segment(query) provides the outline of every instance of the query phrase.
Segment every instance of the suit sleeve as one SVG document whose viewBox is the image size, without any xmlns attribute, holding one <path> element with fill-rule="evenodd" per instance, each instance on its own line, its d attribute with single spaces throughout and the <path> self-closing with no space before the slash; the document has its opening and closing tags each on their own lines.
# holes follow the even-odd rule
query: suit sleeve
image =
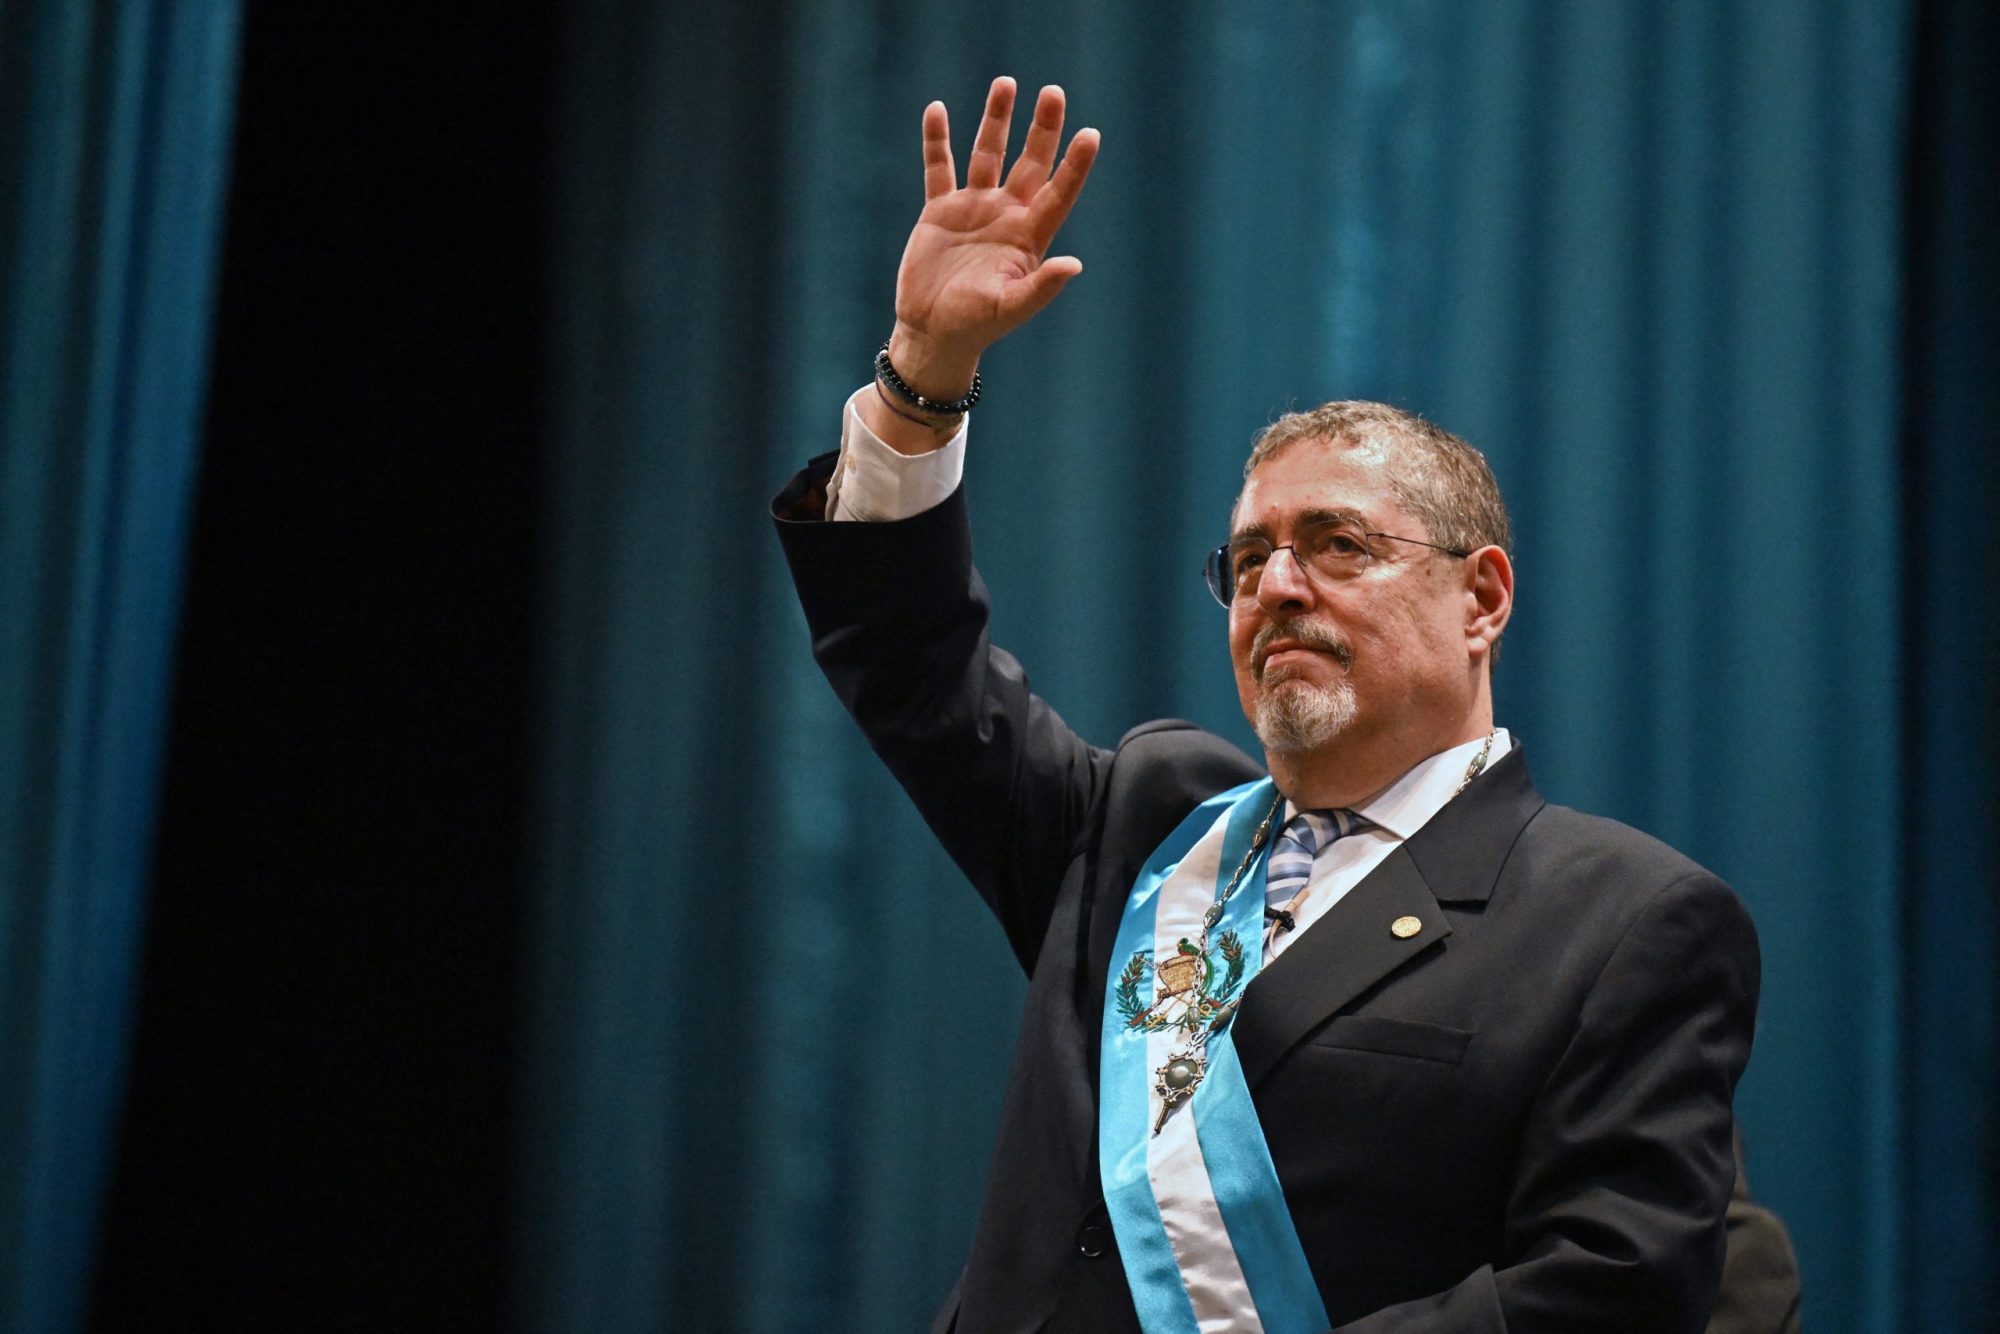
<svg viewBox="0 0 2000 1334">
<path fill-rule="evenodd" d="M 1482 1269 L 1445 1293 L 1389 1308 L 1341 1328 L 1344 1334 L 1400 1334 L 1404 1331 L 1630 1331 L 1634 1334 L 1701 1334 L 1715 1306 L 1724 1263 L 1725 1213 L 1734 1180 L 1732 1095 L 1749 1053 L 1760 973 L 1754 930 L 1737 896 L 1716 878 L 1700 872 L 1657 891 L 1626 929 L 1590 988 L 1570 1040 L 1538 1095 L 1524 1126 L 1505 1228 L 1504 1264 Z"/>
<path fill-rule="evenodd" d="M 955 861 L 996 913 L 1022 966 L 1032 970 L 1062 876 L 1103 793 L 1111 755 L 1083 741 L 1031 690 L 1020 663 L 989 643 L 987 593 L 972 565 L 969 527 L 962 488 L 941 504 L 908 519 L 876 523 L 823 522 L 824 483 L 835 456 L 816 458 L 773 503 L 774 517 L 810 631 L 814 656 L 838 696 Z"/>
</svg>

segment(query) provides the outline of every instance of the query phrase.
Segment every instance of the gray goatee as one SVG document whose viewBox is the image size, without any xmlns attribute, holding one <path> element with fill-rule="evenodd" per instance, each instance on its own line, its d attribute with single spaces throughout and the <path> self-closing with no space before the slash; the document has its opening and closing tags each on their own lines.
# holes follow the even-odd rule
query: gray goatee
<svg viewBox="0 0 2000 1334">
<path fill-rule="evenodd" d="M 1257 703 L 1255 729 L 1266 750 L 1279 753 L 1294 753 L 1314 750 L 1338 736 L 1355 718 L 1356 704 L 1352 685 L 1344 678 L 1330 687 L 1289 679 L 1268 688 Z"/>
<path fill-rule="evenodd" d="M 1352 649 L 1327 625 L 1307 618 L 1285 623 L 1271 623 L 1260 629 L 1252 644 L 1253 671 L 1263 689 L 1256 707 L 1255 729 L 1266 750 L 1279 753 L 1295 753 L 1319 748 L 1340 734 L 1355 718 L 1356 702 L 1351 682 L 1344 676 L 1331 685 L 1314 684 L 1283 668 L 1268 677 L 1263 668 L 1271 642 L 1280 637 L 1295 640 L 1305 647 L 1330 654 L 1344 670 L 1352 668 Z"/>
</svg>

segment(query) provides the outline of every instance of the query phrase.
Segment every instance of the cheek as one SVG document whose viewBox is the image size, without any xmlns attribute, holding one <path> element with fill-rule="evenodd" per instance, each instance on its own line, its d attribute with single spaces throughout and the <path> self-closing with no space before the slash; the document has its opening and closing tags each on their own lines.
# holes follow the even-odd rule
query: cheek
<svg viewBox="0 0 2000 1334">
<path fill-rule="evenodd" d="M 1250 655 L 1256 632 L 1255 626 L 1242 621 L 1232 615 L 1228 636 L 1228 645 L 1233 673 L 1237 686 L 1240 700 L 1247 711 L 1253 706 L 1256 684 L 1250 666 Z"/>
<path fill-rule="evenodd" d="M 1249 618 L 1241 616 L 1231 611 L 1227 635 L 1227 641 L 1233 667 L 1240 677 L 1248 672 L 1248 662 L 1256 631 L 1256 627 Z"/>
<path fill-rule="evenodd" d="M 1382 605 L 1373 609 L 1374 614 L 1353 619 L 1344 627 L 1355 650 L 1354 677 L 1379 689 L 1385 682 L 1390 685 L 1407 684 L 1427 652 L 1428 629 L 1410 615 L 1410 607 Z"/>
<path fill-rule="evenodd" d="M 1417 618 L 1416 631 L 1424 636 L 1427 646 L 1433 651 L 1447 651 L 1463 642 L 1463 622 L 1465 607 L 1463 594 L 1447 586 L 1436 596 L 1426 601 Z"/>
<path fill-rule="evenodd" d="M 1427 679 L 1449 670 L 1452 650 L 1462 637 L 1457 634 L 1450 608 L 1437 600 L 1420 600 L 1400 605 L 1375 628 L 1376 640 L 1384 665 L 1406 680 Z"/>
</svg>

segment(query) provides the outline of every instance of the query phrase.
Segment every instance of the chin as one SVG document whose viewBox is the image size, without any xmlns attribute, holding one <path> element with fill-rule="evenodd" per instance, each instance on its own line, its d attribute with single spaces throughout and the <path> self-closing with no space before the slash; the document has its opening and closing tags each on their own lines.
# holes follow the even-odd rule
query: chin
<svg viewBox="0 0 2000 1334">
<path fill-rule="evenodd" d="M 1328 744 L 1344 732 L 1355 719 L 1356 703 L 1352 685 L 1344 680 L 1332 685 L 1318 685 L 1294 679 L 1268 683 L 1258 701 L 1254 721 L 1255 732 L 1268 751 L 1285 754 L 1314 750 Z"/>
</svg>

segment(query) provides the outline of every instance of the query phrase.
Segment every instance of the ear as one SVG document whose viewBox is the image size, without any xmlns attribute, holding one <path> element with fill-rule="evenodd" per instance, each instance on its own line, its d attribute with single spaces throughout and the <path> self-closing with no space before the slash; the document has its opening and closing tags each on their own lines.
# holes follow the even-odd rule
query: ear
<svg viewBox="0 0 2000 1334">
<path fill-rule="evenodd" d="M 1469 655 L 1475 660 L 1491 657 L 1492 651 L 1511 615 L 1514 578 L 1510 560 L 1503 549 L 1490 545 L 1474 551 L 1466 560 L 1467 618 L 1465 624 Z"/>
</svg>

